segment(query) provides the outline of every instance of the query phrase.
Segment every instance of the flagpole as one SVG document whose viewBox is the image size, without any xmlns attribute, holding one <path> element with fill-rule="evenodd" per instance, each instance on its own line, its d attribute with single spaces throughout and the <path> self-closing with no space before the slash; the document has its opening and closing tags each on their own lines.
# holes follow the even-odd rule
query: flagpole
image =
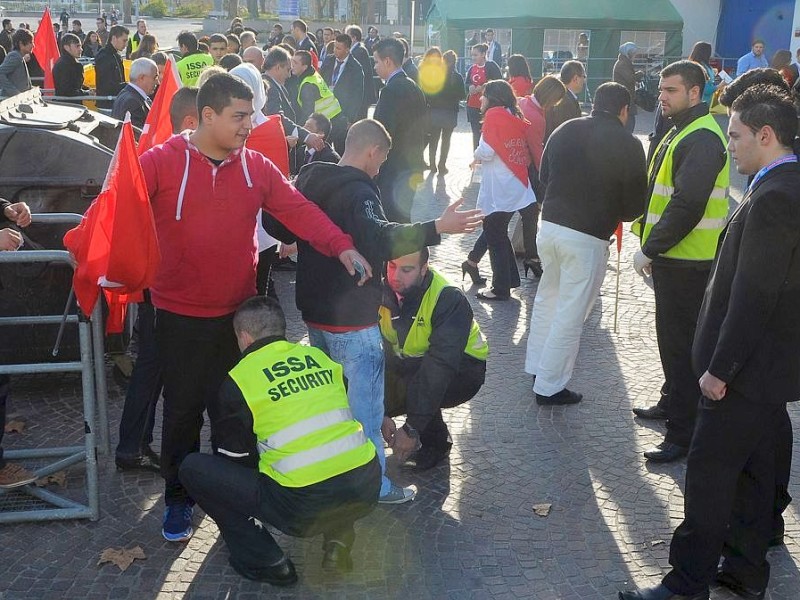
<svg viewBox="0 0 800 600">
<path fill-rule="evenodd" d="M 614 312 L 614 320 L 613 329 L 614 333 L 618 333 L 618 314 L 620 294 L 620 275 L 621 257 L 621 253 L 619 250 L 617 254 L 616 277 L 615 307 Z"/>
</svg>

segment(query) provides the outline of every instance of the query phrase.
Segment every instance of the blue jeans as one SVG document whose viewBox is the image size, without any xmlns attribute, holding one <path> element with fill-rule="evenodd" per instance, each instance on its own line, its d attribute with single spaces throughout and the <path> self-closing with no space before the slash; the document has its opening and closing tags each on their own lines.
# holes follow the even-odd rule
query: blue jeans
<svg viewBox="0 0 800 600">
<path fill-rule="evenodd" d="M 378 325 L 376 325 L 368 328 L 350 332 L 332 333 L 308 326 L 309 338 L 312 345 L 322 350 L 333 360 L 342 365 L 348 388 L 348 398 L 354 418 L 362 424 L 365 434 L 375 445 L 382 472 L 380 496 L 389 493 L 391 483 L 386 476 L 386 462 L 381 427 L 384 415 L 384 378 L 385 368 L 382 338 Z"/>
</svg>

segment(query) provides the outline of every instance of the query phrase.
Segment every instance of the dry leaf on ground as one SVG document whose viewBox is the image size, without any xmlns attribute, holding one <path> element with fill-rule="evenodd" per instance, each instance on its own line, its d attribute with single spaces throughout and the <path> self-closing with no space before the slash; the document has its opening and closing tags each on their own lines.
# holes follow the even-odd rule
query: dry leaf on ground
<svg viewBox="0 0 800 600">
<path fill-rule="evenodd" d="M 541 517 L 547 517 L 552 507 L 552 503 L 541 503 L 533 505 L 533 510 L 535 514 Z"/>
<path fill-rule="evenodd" d="M 18 420 L 13 420 L 6 423 L 4 429 L 5 433 L 22 433 L 24 430 L 26 425 L 24 421 Z"/>
<path fill-rule="evenodd" d="M 98 562 L 98 566 L 107 563 L 112 563 L 118 567 L 123 572 L 137 559 L 142 560 L 146 559 L 146 555 L 140 546 L 136 546 L 128 549 L 124 548 L 107 548 L 102 551 L 100 558 Z"/>
<path fill-rule="evenodd" d="M 58 472 L 51 474 L 37 480 L 34 484 L 38 487 L 44 487 L 50 484 L 54 484 L 59 486 L 62 488 L 66 488 L 66 473 L 63 471 L 58 471 Z"/>
</svg>

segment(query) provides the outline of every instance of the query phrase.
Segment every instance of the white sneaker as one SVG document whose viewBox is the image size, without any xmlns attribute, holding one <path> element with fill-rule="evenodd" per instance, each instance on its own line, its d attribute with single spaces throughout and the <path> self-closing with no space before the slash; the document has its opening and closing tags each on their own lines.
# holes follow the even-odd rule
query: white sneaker
<svg viewBox="0 0 800 600">
<path fill-rule="evenodd" d="M 400 504 L 408 502 L 414 499 L 417 493 L 417 488 L 414 486 L 402 487 L 391 483 L 391 487 L 389 491 L 378 499 L 378 503 L 383 504 Z"/>
</svg>

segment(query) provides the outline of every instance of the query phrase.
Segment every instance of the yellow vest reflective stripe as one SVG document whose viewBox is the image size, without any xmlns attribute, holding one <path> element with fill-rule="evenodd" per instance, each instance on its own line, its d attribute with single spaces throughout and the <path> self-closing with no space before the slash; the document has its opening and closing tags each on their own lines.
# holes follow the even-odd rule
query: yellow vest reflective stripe
<svg viewBox="0 0 800 600">
<path fill-rule="evenodd" d="M 394 352 L 397 356 L 408 357 L 421 357 L 427 352 L 430 346 L 430 336 L 432 332 L 432 315 L 442 290 L 450 286 L 446 279 L 432 269 L 429 269 L 433 276 L 431 284 L 424 294 L 419 307 L 401 350 L 397 334 L 391 322 L 391 312 L 385 305 L 379 308 L 380 328 L 383 336 L 392 346 Z M 473 319 L 467 343 L 463 352 L 477 359 L 485 361 L 488 357 L 489 349 L 488 345 L 482 334 L 478 325 Z"/>
<path fill-rule="evenodd" d="M 259 453 L 259 471 L 286 487 L 303 487 L 326 480 L 365 464 L 375 456 L 375 447 L 365 435 L 361 424 L 352 417 L 340 365 L 332 361 L 320 350 L 283 341 L 276 341 L 246 355 L 229 374 L 239 388 L 253 416 L 253 426 Z"/>
<path fill-rule="evenodd" d="M 213 64 L 213 59 L 210 55 L 200 52 L 187 55 L 176 63 L 182 84 L 186 87 L 196 87 L 201 73 L 207 68 Z"/>
<path fill-rule="evenodd" d="M 728 189 L 730 183 L 729 158 L 726 153 L 726 163 L 717 176 L 702 218 L 692 231 L 677 244 L 660 256 L 684 260 L 709 261 L 715 257 L 719 237 L 725 226 L 729 210 Z M 712 115 L 708 114 L 695 120 L 678 133 L 670 142 L 659 170 L 655 175 L 655 181 L 648 207 L 648 213 L 642 217 L 643 225 L 636 223 L 632 230 L 642 238 L 642 246 L 646 242 L 655 224 L 659 222 L 667 207 L 674 192 L 673 169 L 673 159 L 674 151 L 680 141 L 690 134 L 701 129 L 708 129 L 717 135 L 725 147 L 727 143 L 721 129 Z M 657 156 L 669 134 L 666 135 L 654 153 L 649 168 L 651 179 Z"/>
<path fill-rule="evenodd" d="M 342 110 L 338 100 L 320 75 L 316 71 L 303 79 L 300 84 L 298 90 L 298 104 L 301 104 L 301 93 L 303 86 L 308 84 L 313 85 L 319 90 L 320 98 L 315 101 L 314 112 L 319 112 L 331 120 L 342 112 Z"/>
</svg>

